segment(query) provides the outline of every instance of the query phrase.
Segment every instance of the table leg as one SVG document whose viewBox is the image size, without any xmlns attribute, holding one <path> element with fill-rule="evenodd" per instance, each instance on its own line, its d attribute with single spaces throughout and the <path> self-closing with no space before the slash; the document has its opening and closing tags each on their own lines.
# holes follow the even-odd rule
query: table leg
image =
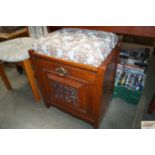
<svg viewBox="0 0 155 155">
<path fill-rule="evenodd" d="M 4 70 L 3 62 L 0 62 L 0 74 L 4 83 L 8 90 L 12 90 L 11 84 L 10 83 L 8 79 Z"/>
<path fill-rule="evenodd" d="M 25 60 L 21 62 L 23 66 L 23 68 L 24 68 L 27 75 L 28 80 L 32 90 L 33 94 L 37 103 L 38 102 L 41 100 L 41 96 L 40 95 L 39 90 L 36 83 L 33 70 L 32 71 L 31 63 L 30 59 L 26 59 L 28 60 Z"/>
</svg>

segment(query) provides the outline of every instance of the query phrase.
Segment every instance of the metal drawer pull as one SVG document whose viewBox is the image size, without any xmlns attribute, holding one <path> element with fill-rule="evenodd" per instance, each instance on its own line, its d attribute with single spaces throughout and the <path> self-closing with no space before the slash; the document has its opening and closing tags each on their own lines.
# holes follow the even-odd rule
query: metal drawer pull
<svg viewBox="0 0 155 155">
<path fill-rule="evenodd" d="M 68 72 L 65 68 L 61 67 L 57 67 L 55 70 L 57 74 L 61 76 L 65 76 L 68 75 Z"/>
</svg>

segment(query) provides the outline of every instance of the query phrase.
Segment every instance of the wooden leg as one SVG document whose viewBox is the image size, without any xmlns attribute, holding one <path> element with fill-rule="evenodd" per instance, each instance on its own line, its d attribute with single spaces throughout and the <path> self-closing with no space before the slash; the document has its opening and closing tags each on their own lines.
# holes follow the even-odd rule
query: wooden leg
<svg viewBox="0 0 155 155">
<path fill-rule="evenodd" d="M 151 114 L 152 114 L 155 109 L 155 95 L 154 95 L 148 108 L 148 113 Z"/>
<path fill-rule="evenodd" d="M 36 83 L 33 70 L 32 71 L 31 63 L 30 59 L 26 59 L 28 60 L 22 61 L 22 64 L 24 68 L 27 75 L 28 80 L 32 90 L 33 94 L 37 103 L 38 102 L 41 100 L 41 97 L 37 86 Z"/>
<path fill-rule="evenodd" d="M 4 83 L 8 90 L 12 90 L 11 84 L 10 83 L 6 75 L 4 69 L 3 64 L 4 63 L 0 62 L 0 74 Z"/>
</svg>

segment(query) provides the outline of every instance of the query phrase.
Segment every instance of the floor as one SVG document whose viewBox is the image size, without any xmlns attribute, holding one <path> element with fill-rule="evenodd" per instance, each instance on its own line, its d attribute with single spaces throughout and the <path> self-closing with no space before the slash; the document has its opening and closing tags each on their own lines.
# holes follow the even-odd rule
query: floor
<svg viewBox="0 0 155 155">
<path fill-rule="evenodd" d="M 6 67 L 6 72 L 9 78 L 14 89 L 13 91 L 7 91 L 3 84 L 0 78 L 0 128 L 3 129 L 45 129 L 43 128 L 52 129 L 89 129 L 93 128 L 92 126 L 85 122 L 69 115 L 69 114 L 63 112 L 53 107 L 47 109 L 42 101 L 39 103 L 35 103 L 32 93 L 27 81 L 25 74 L 21 75 L 17 72 L 15 68 L 10 68 Z M 107 129 L 128 129 L 132 128 L 132 125 L 134 118 L 136 110 L 136 106 L 125 102 L 121 98 L 116 98 L 111 101 L 108 109 L 100 125 L 100 128 Z"/>
</svg>

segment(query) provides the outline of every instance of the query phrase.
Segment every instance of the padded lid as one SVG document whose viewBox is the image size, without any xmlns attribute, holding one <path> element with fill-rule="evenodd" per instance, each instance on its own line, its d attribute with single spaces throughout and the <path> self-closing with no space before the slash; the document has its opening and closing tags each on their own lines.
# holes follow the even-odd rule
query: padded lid
<svg viewBox="0 0 155 155">
<path fill-rule="evenodd" d="M 86 30 L 82 29 L 70 28 L 66 28 L 51 33 L 37 40 L 34 45 L 34 50 L 40 53 L 48 55 L 54 57 L 70 61 L 78 62 L 78 63 L 91 65 L 96 67 L 100 65 L 106 58 L 112 50 L 116 45 L 118 41 L 118 37 L 113 33 L 106 32 L 102 31 Z"/>
</svg>

